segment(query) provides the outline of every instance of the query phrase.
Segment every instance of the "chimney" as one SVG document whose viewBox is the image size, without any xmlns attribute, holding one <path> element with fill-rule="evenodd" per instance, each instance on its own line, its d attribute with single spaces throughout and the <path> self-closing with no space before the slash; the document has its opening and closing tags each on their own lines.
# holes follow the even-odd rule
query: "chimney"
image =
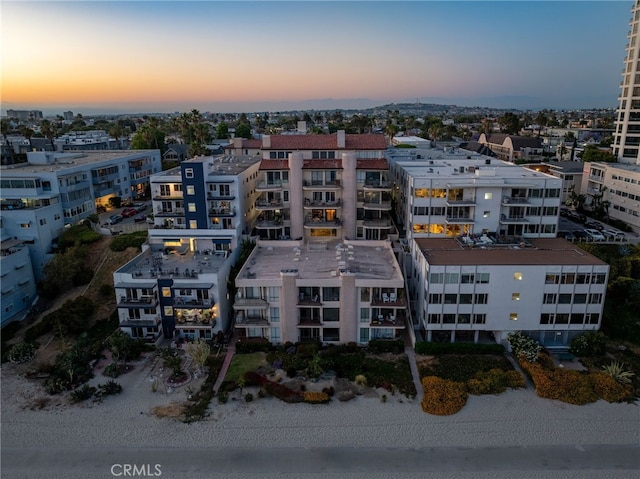
<svg viewBox="0 0 640 479">
<path fill-rule="evenodd" d="M 270 135 L 263 135 L 262 140 L 262 148 L 270 148 L 271 146 Z"/>
<path fill-rule="evenodd" d="M 346 139 L 345 130 L 338 130 L 337 133 L 337 148 L 345 148 L 346 146 Z"/>
<path fill-rule="evenodd" d="M 297 129 L 298 133 L 306 134 L 307 132 L 307 128 L 306 121 L 298 121 L 297 124 Z"/>
<path fill-rule="evenodd" d="M 234 148 L 239 149 L 241 149 L 242 148 L 243 138 L 234 138 L 233 140 Z"/>
</svg>

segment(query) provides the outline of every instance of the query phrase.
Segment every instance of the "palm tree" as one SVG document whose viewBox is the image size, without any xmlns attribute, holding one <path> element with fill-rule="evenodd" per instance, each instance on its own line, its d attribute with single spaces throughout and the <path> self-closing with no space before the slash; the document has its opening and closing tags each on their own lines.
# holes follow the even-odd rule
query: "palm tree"
<svg viewBox="0 0 640 479">
<path fill-rule="evenodd" d="M 385 133 L 388 135 L 389 139 L 389 143 L 392 143 L 393 139 L 398 132 L 399 130 L 398 126 L 393 124 L 394 123 L 388 123 L 385 128 Z"/>
</svg>

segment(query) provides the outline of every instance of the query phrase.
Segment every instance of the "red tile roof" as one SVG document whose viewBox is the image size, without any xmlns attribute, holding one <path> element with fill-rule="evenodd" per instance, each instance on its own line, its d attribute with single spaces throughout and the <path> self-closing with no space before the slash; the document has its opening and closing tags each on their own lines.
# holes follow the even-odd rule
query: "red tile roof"
<svg viewBox="0 0 640 479">
<path fill-rule="evenodd" d="M 262 159 L 260 165 L 259 170 L 288 170 L 288 160 L 284 159 Z"/>
<path fill-rule="evenodd" d="M 269 150 L 334 150 L 338 149 L 337 142 L 337 134 L 321 135 L 323 134 L 315 134 L 311 135 L 271 135 L 270 139 L 271 147 L 262 149 Z M 387 146 L 386 140 L 384 134 L 345 134 L 345 150 L 385 150 Z"/>
<path fill-rule="evenodd" d="M 303 169 L 342 169 L 342 163 L 341 159 L 307 159 L 303 161 Z M 356 160 L 356 169 L 367 170 L 388 170 L 388 164 L 387 160 L 383 158 L 379 159 L 370 159 L 362 158 Z M 262 159 L 259 170 L 288 170 L 288 160 L 280 159 Z"/>
</svg>

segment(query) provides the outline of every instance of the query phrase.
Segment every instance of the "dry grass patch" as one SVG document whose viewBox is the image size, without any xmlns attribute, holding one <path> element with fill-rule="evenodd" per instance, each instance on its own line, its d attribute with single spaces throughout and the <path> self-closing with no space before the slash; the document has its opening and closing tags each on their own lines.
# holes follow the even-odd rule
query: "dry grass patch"
<svg viewBox="0 0 640 479">
<path fill-rule="evenodd" d="M 180 403 L 173 401 L 167 405 L 161 406 L 157 406 L 152 409 L 152 413 L 157 417 L 164 418 L 171 418 L 178 419 L 184 417 L 186 405 L 184 403 Z"/>
</svg>

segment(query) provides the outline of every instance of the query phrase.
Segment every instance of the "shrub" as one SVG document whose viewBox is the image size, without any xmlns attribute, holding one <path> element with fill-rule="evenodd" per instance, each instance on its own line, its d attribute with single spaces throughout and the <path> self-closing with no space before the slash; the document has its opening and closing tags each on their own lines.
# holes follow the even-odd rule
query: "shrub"
<svg viewBox="0 0 640 479">
<path fill-rule="evenodd" d="M 252 402 L 254 398 L 253 394 L 251 393 L 247 393 L 244 398 L 245 398 L 245 402 Z"/>
<path fill-rule="evenodd" d="M 110 380 L 105 383 L 97 385 L 97 391 L 96 396 L 101 397 L 111 395 L 118 394 L 122 392 L 122 386 L 114 380 Z"/>
<path fill-rule="evenodd" d="M 517 358 L 524 357 L 528 362 L 535 363 L 538 359 L 538 355 L 543 349 L 541 345 L 536 341 L 526 336 L 519 332 L 515 332 L 513 333 L 509 333 L 507 337 L 515 357 Z"/>
<path fill-rule="evenodd" d="M 220 391 L 217 396 L 218 403 L 221 404 L 225 404 L 228 402 L 228 398 L 229 396 L 227 391 Z"/>
<path fill-rule="evenodd" d="M 361 386 L 367 386 L 367 379 L 365 375 L 361 374 L 360 374 L 355 377 L 355 384 Z"/>
<path fill-rule="evenodd" d="M 496 368 L 489 371 L 481 371 L 477 373 L 475 377 L 469 380 L 466 385 L 469 393 L 474 395 L 491 394 L 499 394 L 503 392 L 508 388 L 512 389 L 525 387 L 525 381 L 521 374 L 516 371 L 506 371 Z"/>
<path fill-rule="evenodd" d="M 445 343 L 423 342 L 417 342 L 415 346 L 415 352 L 418 354 L 430 355 L 447 354 L 503 354 L 505 349 L 503 345 L 499 344 L 485 344 L 463 343 Z"/>
<path fill-rule="evenodd" d="M 37 347 L 34 343 L 28 342 L 22 342 L 14 345 L 10 350 L 8 354 L 8 359 L 11 363 L 18 364 L 27 362 L 31 361 L 36 352 Z"/>
<path fill-rule="evenodd" d="M 402 340 L 392 340 L 376 339 L 370 341 L 367 346 L 369 351 L 375 354 L 384 353 L 393 353 L 398 354 L 404 352 L 404 344 Z"/>
<path fill-rule="evenodd" d="M 330 397 L 333 397 L 335 393 L 335 390 L 333 386 L 329 386 L 331 387 L 327 387 L 323 388 L 322 392 L 326 394 Z"/>
<path fill-rule="evenodd" d="M 522 364 L 523 369 L 529 374 L 533 381 L 535 386 L 537 395 L 544 398 L 559 400 L 571 404 L 582 405 L 597 401 L 598 397 L 593 388 L 588 374 L 584 374 L 574 370 L 569 370 L 558 368 L 549 369 L 544 367 L 540 364 L 523 361 Z"/>
<path fill-rule="evenodd" d="M 111 362 L 103 371 L 103 375 L 113 378 L 117 378 L 120 374 L 118 367 L 118 366 L 115 362 Z"/>
<path fill-rule="evenodd" d="M 82 267 L 73 275 L 72 282 L 73 286 L 79 286 L 87 284 L 93 279 L 94 273 L 92 269 L 87 267 Z"/>
<path fill-rule="evenodd" d="M 301 393 L 294 391 L 286 386 L 282 384 L 277 383 L 267 380 L 263 385 L 265 392 L 285 402 L 290 403 L 297 403 L 302 401 L 303 397 Z"/>
<path fill-rule="evenodd" d="M 76 403 L 84 401 L 90 399 L 96 392 L 96 388 L 92 387 L 85 383 L 83 386 L 71 392 L 70 396 L 72 401 L 72 402 Z"/>
<path fill-rule="evenodd" d="M 123 251 L 130 247 L 134 247 L 140 250 L 142 245 L 147 241 L 147 234 L 146 230 L 141 232 L 136 232 L 128 234 L 121 234 L 115 237 L 112 242 L 110 246 L 111 250 L 116 252 Z"/>
<path fill-rule="evenodd" d="M 330 397 L 326 393 L 322 392 L 305 391 L 303 395 L 303 402 L 311 404 L 325 404 L 330 401 Z"/>
<path fill-rule="evenodd" d="M 624 364 L 617 361 L 613 361 L 610 365 L 603 366 L 602 368 L 605 374 L 606 374 L 612 378 L 617 382 L 623 384 L 630 384 L 634 375 L 634 373 L 630 371 L 625 371 L 623 368 Z"/>
<path fill-rule="evenodd" d="M 267 352 L 273 349 L 273 345 L 268 342 L 256 342 L 238 341 L 236 344 L 236 353 L 241 354 L 251 353 L 256 352 Z"/>
<path fill-rule="evenodd" d="M 422 384 L 424 391 L 423 399 L 421 403 L 423 411 L 436 415 L 451 415 L 456 413 L 464 407 L 468 396 L 464 384 L 442 379 L 435 376 L 428 376 L 422 379 Z"/>
<path fill-rule="evenodd" d="M 633 399 L 633 393 L 631 388 L 618 382 L 611 376 L 603 372 L 598 372 L 588 375 L 594 391 L 598 396 L 610 403 L 628 401 Z"/>
<path fill-rule="evenodd" d="M 573 338 L 571 342 L 570 352 L 578 356 L 588 357 L 605 355 L 606 349 L 606 343 L 605 336 L 601 333 L 594 331 L 588 331 Z"/>
<path fill-rule="evenodd" d="M 265 377 L 259 374 L 254 371 L 249 371 L 244 374 L 245 386 L 260 386 L 267 381 Z"/>
</svg>

